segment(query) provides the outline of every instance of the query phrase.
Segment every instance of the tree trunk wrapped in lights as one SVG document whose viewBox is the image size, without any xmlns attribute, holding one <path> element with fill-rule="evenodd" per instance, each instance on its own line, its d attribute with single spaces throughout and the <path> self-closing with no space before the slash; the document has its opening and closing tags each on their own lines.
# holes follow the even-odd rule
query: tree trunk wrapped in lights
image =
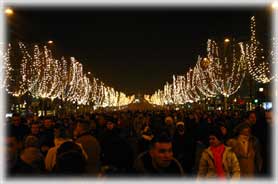
<svg viewBox="0 0 278 184">
<path fill-rule="evenodd" d="M 270 66 L 270 59 L 265 55 L 268 54 L 261 44 L 256 38 L 256 29 L 255 16 L 251 17 L 251 23 L 250 27 L 251 33 L 251 37 L 250 42 L 244 45 L 245 59 L 247 67 L 248 72 L 254 80 L 255 80 L 260 83 L 268 83 L 274 78 L 271 74 L 269 64 Z"/>
</svg>

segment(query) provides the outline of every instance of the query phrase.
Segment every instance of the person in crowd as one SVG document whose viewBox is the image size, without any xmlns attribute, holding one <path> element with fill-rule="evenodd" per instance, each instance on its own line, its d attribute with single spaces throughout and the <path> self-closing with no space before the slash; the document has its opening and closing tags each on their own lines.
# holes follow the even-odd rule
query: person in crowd
<svg viewBox="0 0 278 184">
<path fill-rule="evenodd" d="M 16 134 L 16 132 L 11 131 L 13 130 L 8 130 L 8 135 L 6 135 L 6 147 L 7 149 L 5 157 L 7 159 L 6 161 L 7 169 L 7 173 L 6 173 L 8 177 L 15 176 L 22 176 L 31 175 L 33 172 L 34 174 L 34 169 L 29 165 L 23 161 L 20 157 L 20 153 L 19 138 Z"/>
<path fill-rule="evenodd" d="M 217 125 L 221 132 L 223 137 L 223 142 L 226 146 L 226 142 L 229 141 L 227 140 L 231 138 L 231 134 L 228 128 L 226 123 L 222 122 L 218 122 Z"/>
<path fill-rule="evenodd" d="M 216 127 L 215 128 L 210 130 L 209 133 L 209 142 L 210 146 L 206 149 L 203 151 L 199 164 L 197 179 L 205 178 L 224 179 L 239 179 L 240 177 L 240 168 L 238 160 L 235 153 L 230 149 L 232 148 L 226 147 L 223 143 L 223 137 L 220 130 Z"/>
<path fill-rule="evenodd" d="M 18 138 L 19 140 L 23 141 L 23 140 L 29 133 L 29 129 L 27 125 L 23 124 L 22 120 L 20 116 L 20 114 L 16 113 L 15 112 L 12 116 L 12 120 L 11 124 L 12 123 L 10 127 L 8 128 L 13 129 L 10 131 L 13 131 Z"/>
<path fill-rule="evenodd" d="M 148 120 L 149 121 L 145 121 L 145 123 L 143 123 L 142 129 L 140 133 L 141 136 L 138 141 L 139 152 L 143 152 L 147 150 L 148 150 L 150 144 L 152 139 L 153 139 L 154 135 L 152 129 L 150 125 L 151 122 Z"/>
<path fill-rule="evenodd" d="M 27 113 L 26 116 L 26 125 L 29 127 L 31 127 L 31 123 L 32 124 L 34 120 L 34 116 L 33 113 Z"/>
<path fill-rule="evenodd" d="M 34 121 L 36 122 L 32 122 L 30 125 L 30 134 L 28 135 L 32 135 L 37 137 L 38 139 L 40 136 L 40 125 L 38 121 Z"/>
<path fill-rule="evenodd" d="M 57 151 L 59 148 L 64 142 L 73 141 L 70 137 L 65 128 L 63 124 L 56 124 L 54 128 L 54 142 L 55 146 L 50 148 L 48 151 L 44 161 L 45 161 L 45 167 L 46 171 L 51 172 L 53 172 L 54 169 L 56 164 L 56 159 Z M 79 145 L 85 158 L 87 159 L 88 157 L 81 144 L 77 144 Z"/>
<path fill-rule="evenodd" d="M 53 118 L 46 116 L 43 120 L 43 125 L 40 140 L 41 138 L 41 151 L 45 157 L 49 149 L 50 148 L 54 146 L 54 130 L 55 122 L 51 119 Z"/>
<path fill-rule="evenodd" d="M 195 153 L 196 147 L 195 142 L 192 135 L 185 129 L 185 123 L 181 121 L 180 121 L 176 123 L 176 131 L 173 138 L 173 152 L 175 157 L 181 164 L 186 174 L 190 175 L 193 171 L 193 167 L 195 158 Z"/>
<path fill-rule="evenodd" d="M 133 128 L 132 128 L 135 134 L 135 136 L 139 137 L 141 136 L 141 132 L 143 128 L 144 120 L 145 119 L 143 115 L 144 114 L 139 113 L 141 114 L 139 114 L 135 117 L 133 122 L 132 125 Z"/>
<path fill-rule="evenodd" d="M 63 143 L 62 143 L 57 150 L 56 155 L 56 164 L 54 170 L 56 174 L 61 175 L 79 176 L 86 175 L 86 165 L 87 167 L 86 159 L 80 146 L 72 141 L 67 141 Z"/>
<path fill-rule="evenodd" d="M 44 158 L 44 157 L 39 148 L 39 140 L 36 136 L 30 135 L 28 136 L 27 136 L 25 140 L 24 149 L 21 154 L 20 157 L 22 161 L 29 165 L 34 169 L 34 173 L 40 174 L 44 174 L 45 173 Z"/>
<path fill-rule="evenodd" d="M 235 128 L 236 137 L 228 140 L 227 145 L 231 147 L 236 154 L 240 165 L 241 171 L 241 176 L 244 177 L 252 177 L 257 174 L 261 172 L 262 166 L 262 160 L 260 150 L 260 145 L 258 139 L 251 134 L 251 130 L 250 125 L 249 123 L 244 122 L 242 123 L 241 123 L 237 126 Z"/>
<path fill-rule="evenodd" d="M 114 128 L 116 125 L 116 119 L 115 119 L 111 117 L 107 119 L 107 128 L 105 132 L 101 136 L 99 141 L 101 146 L 102 157 L 101 158 L 102 166 L 107 166 L 111 168 L 114 168 L 115 172 L 114 174 L 128 174 L 130 171 L 131 166 L 132 168 L 133 158 L 133 151 L 131 147 L 127 141 L 120 136 Z"/>
<path fill-rule="evenodd" d="M 100 166 L 100 158 L 101 148 L 98 140 L 90 134 L 90 122 L 85 120 L 80 119 L 78 120 L 77 121 L 77 125 L 75 129 L 74 134 L 76 138 L 75 142 L 81 144 L 85 151 L 88 156 L 87 164 L 87 168 L 86 169 L 88 173 L 88 174 L 95 175 L 99 172 Z"/>
<path fill-rule="evenodd" d="M 95 133 L 97 140 L 100 136 L 101 135 L 102 135 L 106 128 L 106 123 L 105 116 L 103 115 L 98 114 L 96 117 L 96 127 L 95 131 L 94 135 Z"/>
<path fill-rule="evenodd" d="M 257 121 L 257 116 L 255 111 L 249 111 L 247 114 L 247 119 L 246 117 L 245 123 L 249 124 L 249 127 L 251 128 L 251 132 L 253 128 L 254 129 L 255 126 Z"/>
<path fill-rule="evenodd" d="M 173 156 L 172 145 L 172 141 L 167 133 L 161 133 L 160 135 L 156 135 L 152 140 L 152 143 L 149 150 L 140 154 L 139 154 L 134 163 L 134 167 L 135 173 L 148 176 L 183 176 L 184 172 L 181 165 Z"/>
<path fill-rule="evenodd" d="M 165 127 L 167 131 L 168 131 L 171 138 L 173 138 L 173 137 L 175 133 L 176 127 L 175 128 L 175 123 L 172 117 L 170 116 L 166 116 L 165 119 L 164 123 L 165 121 Z"/>
<path fill-rule="evenodd" d="M 263 162 L 262 164 L 262 168 L 261 172 L 256 174 L 256 175 L 265 176 L 269 176 L 270 173 L 269 172 L 270 170 L 266 168 L 269 167 L 269 158 L 272 158 L 270 154 L 271 147 L 269 147 L 271 144 L 271 132 L 269 131 L 270 127 L 266 120 L 266 115 L 269 113 L 266 113 L 265 109 L 259 106 L 258 105 L 255 109 L 256 115 L 256 123 L 252 128 L 251 134 L 257 138 L 260 144 L 261 148 L 261 154 Z"/>
<path fill-rule="evenodd" d="M 270 110 L 265 111 L 265 115 L 266 129 L 265 136 L 264 134 L 266 140 L 264 144 L 262 143 L 265 147 L 264 148 L 262 147 L 263 152 L 262 157 L 264 162 L 263 163 L 262 171 L 266 177 L 273 177 L 274 171 L 273 173 L 274 168 L 272 163 L 271 162 L 271 161 L 273 157 L 273 150 L 271 149 L 275 149 L 273 147 L 273 132 L 274 128 L 273 117 L 272 109 L 268 109 Z"/>
</svg>

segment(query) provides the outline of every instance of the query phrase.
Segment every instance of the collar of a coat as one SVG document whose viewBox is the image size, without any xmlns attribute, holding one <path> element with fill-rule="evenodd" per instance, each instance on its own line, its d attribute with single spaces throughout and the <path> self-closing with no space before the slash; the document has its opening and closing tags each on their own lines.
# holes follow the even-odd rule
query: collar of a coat
<svg viewBox="0 0 278 184">
<path fill-rule="evenodd" d="M 224 153 L 223 151 L 223 156 L 222 161 L 224 168 L 224 170 L 228 171 L 229 170 L 227 165 L 225 164 L 226 162 L 225 161 L 227 157 L 228 152 L 231 150 L 231 147 L 224 146 L 225 148 Z M 213 161 L 214 164 L 214 157 L 212 151 L 211 152 L 210 147 L 206 149 L 207 152 L 209 156 Z"/>
</svg>

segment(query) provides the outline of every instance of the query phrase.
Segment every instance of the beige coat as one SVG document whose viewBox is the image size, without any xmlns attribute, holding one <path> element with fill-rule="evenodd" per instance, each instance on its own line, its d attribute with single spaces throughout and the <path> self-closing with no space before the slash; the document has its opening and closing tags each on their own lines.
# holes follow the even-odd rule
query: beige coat
<svg viewBox="0 0 278 184">
<path fill-rule="evenodd" d="M 252 136 L 249 138 L 247 151 L 245 152 L 243 147 L 240 142 L 240 138 L 230 139 L 226 142 L 228 146 L 232 147 L 233 151 L 235 152 L 239 162 L 241 170 L 241 176 L 244 177 L 252 177 L 257 173 L 259 173 L 262 167 L 262 160 L 260 152 L 259 144 L 256 138 Z"/>
<path fill-rule="evenodd" d="M 225 150 L 223 154 L 223 157 L 222 162 L 224 171 L 227 178 L 239 179 L 240 177 L 240 168 L 239 163 L 235 154 L 231 149 L 230 147 L 226 147 L 225 145 Z M 216 169 L 215 167 L 213 154 L 210 149 L 211 148 L 208 148 L 203 151 L 200 161 L 197 178 L 216 178 L 217 176 Z"/>
</svg>

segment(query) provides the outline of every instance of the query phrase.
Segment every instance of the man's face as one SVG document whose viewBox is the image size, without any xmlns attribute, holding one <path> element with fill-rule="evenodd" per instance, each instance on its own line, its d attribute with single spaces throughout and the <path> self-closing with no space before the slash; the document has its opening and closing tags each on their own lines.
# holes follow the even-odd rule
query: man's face
<svg viewBox="0 0 278 184">
<path fill-rule="evenodd" d="M 222 135 L 226 135 L 227 134 L 227 130 L 225 126 L 221 126 L 220 128 Z"/>
<path fill-rule="evenodd" d="M 255 124 L 256 122 L 256 114 L 255 113 L 251 113 L 248 118 L 251 123 L 251 124 Z"/>
<path fill-rule="evenodd" d="M 55 138 L 59 138 L 60 136 L 60 129 L 58 128 L 54 128 L 54 136 Z"/>
<path fill-rule="evenodd" d="M 32 124 L 31 128 L 31 132 L 34 136 L 35 135 L 39 134 L 39 127 L 40 129 L 39 124 Z"/>
<path fill-rule="evenodd" d="M 272 112 L 265 112 L 265 118 L 267 123 L 268 123 L 271 127 L 273 122 L 272 117 Z"/>
<path fill-rule="evenodd" d="M 17 157 L 18 142 L 17 141 L 15 137 L 7 137 L 6 141 L 7 147 L 7 158 L 8 164 L 13 164 L 13 161 L 14 163 Z"/>
<path fill-rule="evenodd" d="M 12 118 L 12 122 L 15 126 L 19 126 L 21 121 L 19 116 L 15 116 L 13 117 Z"/>
<path fill-rule="evenodd" d="M 156 142 L 158 143 L 155 143 L 154 147 L 150 150 L 150 154 L 152 158 L 154 164 L 158 167 L 164 168 L 169 166 L 173 157 L 172 147 L 172 143 L 162 143 Z"/>
<path fill-rule="evenodd" d="M 177 129 L 180 134 L 184 134 L 184 126 L 183 125 L 179 125 L 178 124 Z"/>
<path fill-rule="evenodd" d="M 218 140 L 216 136 L 211 135 L 210 137 L 209 135 L 209 142 L 210 146 L 215 147 L 219 146 L 221 143 L 222 142 Z"/>
<path fill-rule="evenodd" d="M 51 128 L 53 124 L 53 122 L 49 119 L 45 119 L 44 122 L 44 127 L 47 128 Z"/>
<path fill-rule="evenodd" d="M 114 128 L 114 124 L 112 122 L 108 121 L 106 126 L 107 126 L 108 131 L 109 130 L 112 130 Z"/>
</svg>

